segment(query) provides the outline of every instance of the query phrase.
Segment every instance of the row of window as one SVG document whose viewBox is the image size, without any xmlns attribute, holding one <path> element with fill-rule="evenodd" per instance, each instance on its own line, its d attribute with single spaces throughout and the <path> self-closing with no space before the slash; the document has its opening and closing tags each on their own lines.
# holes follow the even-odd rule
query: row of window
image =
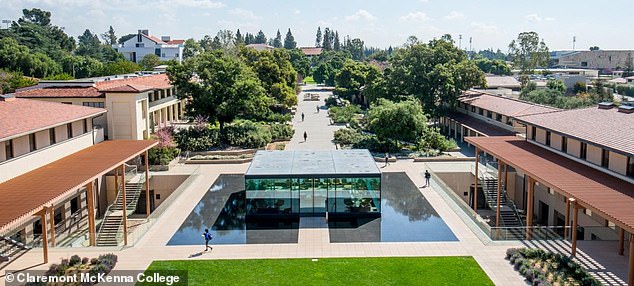
<svg viewBox="0 0 634 286">
<path fill-rule="evenodd" d="M 462 103 L 463 105 L 464 110 L 473 112 L 475 114 L 477 110 L 477 113 L 482 116 L 485 116 L 485 111 L 486 113 L 486 117 L 492 119 L 493 119 L 493 112 L 489 110 L 487 110 L 480 108 L 475 107 L 477 106 L 470 105 L 466 103 Z M 496 113 L 495 116 L 495 120 L 499 122 L 503 122 L 503 117 L 502 114 Z M 512 125 L 512 122 L 509 117 L 506 123 L 505 121 L 504 123 L 508 125 Z"/>
<path fill-rule="evenodd" d="M 11 139 L 4 142 L 5 152 L 5 160 L 13 159 L 16 155 L 14 143 L 14 139 Z M 32 152 L 38 150 L 38 144 L 36 133 L 32 133 L 28 135 L 29 152 Z M 48 135 L 49 145 L 48 146 L 58 143 L 56 137 L 56 132 L 55 128 L 48 129 L 49 137 Z M 79 134 L 74 134 L 71 122 L 66 125 L 67 138 L 70 139 Z M 83 134 L 88 133 L 88 119 L 82 120 L 83 130 Z"/>
<path fill-rule="evenodd" d="M 606 149 L 601 149 L 601 161 L 600 165 L 605 168 L 609 169 L 610 159 L 610 151 Z M 627 156 L 626 175 L 634 178 L 634 158 Z M 588 144 L 584 142 L 580 142 L 580 145 L 578 158 L 583 160 L 587 160 Z M 567 137 L 561 135 L 561 147 L 560 151 L 564 153 L 568 153 L 568 142 Z M 551 147 L 551 139 L 552 135 L 550 131 L 546 131 L 545 138 L 545 145 Z M 536 137 L 537 129 L 535 126 L 531 126 L 531 140 L 536 141 Z"/>
<path fill-rule="evenodd" d="M 175 88 L 169 88 L 171 89 L 167 89 L 163 90 L 164 89 L 157 90 L 153 92 L 149 93 L 149 101 L 151 102 L 170 97 L 176 93 Z"/>
</svg>

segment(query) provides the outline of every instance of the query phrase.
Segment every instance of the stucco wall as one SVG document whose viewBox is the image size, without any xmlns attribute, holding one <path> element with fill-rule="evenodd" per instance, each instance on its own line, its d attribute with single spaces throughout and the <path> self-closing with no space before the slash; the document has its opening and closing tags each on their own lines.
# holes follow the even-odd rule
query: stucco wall
<svg viewBox="0 0 634 286">
<path fill-rule="evenodd" d="M 598 147 L 594 146 L 590 144 L 587 144 L 587 155 L 586 160 L 592 163 L 600 166 L 601 165 L 602 153 L 602 149 Z"/>
</svg>

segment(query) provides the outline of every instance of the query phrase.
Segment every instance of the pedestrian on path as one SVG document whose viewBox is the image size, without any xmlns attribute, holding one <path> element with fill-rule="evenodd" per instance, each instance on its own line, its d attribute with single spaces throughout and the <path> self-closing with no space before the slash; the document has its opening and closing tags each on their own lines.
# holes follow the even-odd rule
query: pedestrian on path
<svg viewBox="0 0 634 286">
<path fill-rule="evenodd" d="M 320 111 L 320 108 L 318 104 L 316 108 L 317 109 L 317 113 L 321 112 Z"/>
<path fill-rule="evenodd" d="M 306 130 L 303 135 L 304 139 L 304 141 L 305 143 L 307 139 L 307 135 Z"/>
<path fill-rule="evenodd" d="M 302 111 L 301 117 L 303 123 L 304 121 L 305 116 L 303 112 Z"/>
<path fill-rule="evenodd" d="M 390 166 L 389 165 L 389 153 L 385 153 L 385 163 L 384 167 Z"/>
<path fill-rule="evenodd" d="M 426 170 L 425 173 L 424 178 L 425 176 L 425 187 L 428 187 L 430 183 L 431 174 L 430 174 L 428 170 Z"/>
<path fill-rule="evenodd" d="M 206 247 L 204 251 L 211 250 L 213 249 L 211 248 L 213 247 L 209 246 L 209 241 L 213 239 L 213 237 L 210 232 L 209 234 L 208 228 L 207 230 L 206 228 L 202 236 L 204 237 L 205 241 L 205 247 Z"/>
</svg>

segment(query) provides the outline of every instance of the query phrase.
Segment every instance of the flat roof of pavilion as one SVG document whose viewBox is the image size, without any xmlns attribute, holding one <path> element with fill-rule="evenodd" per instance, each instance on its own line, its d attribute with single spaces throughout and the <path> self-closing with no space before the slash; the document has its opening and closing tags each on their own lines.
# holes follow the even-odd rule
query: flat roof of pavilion
<svg viewBox="0 0 634 286">
<path fill-rule="evenodd" d="M 252 162 L 246 173 L 246 177 L 277 177 L 281 178 L 292 177 L 322 177 L 326 176 L 335 177 L 343 177 L 347 176 L 354 177 L 375 176 L 381 174 L 372 156 L 368 150 L 364 149 L 354 149 L 352 150 L 310 151 L 258 151 L 255 155 Z"/>
<path fill-rule="evenodd" d="M 466 127 L 484 135 L 485 136 L 511 136 L 515 135 L 515 132 L 493 125 L 484 121 L 467 115 L 459 112 L 454 112 L 449 115 L 450 118 L 461 124 Z"/>
<path fill-rule="evenodd" d="M 505 136 L 501 137 L 465 137 L 466 141 L 474 145 L 479 149 L 501 160 L 511 166 L 522 171 L 540 183 L 565 195 L 570 198 L 575 198 L 580 205 L 600 214 L 614 223 L 630 232 L 634 231 L 634 213 L 632 209 L 634 205 L 634 184 L 628 182 L 543 148 L 518 137 Z"/>
<path fill-rule="evenodd" d="M 100 143 L 87 148 L 29 172 L 4 182 L 0 184 L 0 232 L 7 230 L 13 225 L 21 222 L 38 212 L 45 206 L 49 206 L 57 200 L 62 199 L 90 182 L 139 155 L 157 144 L 157 141 L 145 140 L 113 140 Z"/>
</svg>

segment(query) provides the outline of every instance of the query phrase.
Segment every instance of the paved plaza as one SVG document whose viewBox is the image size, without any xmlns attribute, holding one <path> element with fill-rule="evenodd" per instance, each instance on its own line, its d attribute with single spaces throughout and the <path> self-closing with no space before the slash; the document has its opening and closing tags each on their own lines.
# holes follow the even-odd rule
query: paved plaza
<svg viewBox="0 0 634 286">
<path fill-rule="evenodd" d="M 326 219 L 319 217 L 301 218 L 298 242 L 290 244 L 233 244 L 213 245 L 213 251 L 201 252 L 205 247 L 201 238 L 200 245 L 165 246 L 220 174 L 245 174 L 249 163 L 226 165 L 176 165 L 168 173 L 181 174 L 192 174 L 192 179 L 186 190 L 178 195 L 147 232 L 132 245 L 122 248 L 51 248 L 49 262 L 54 263 L 75 254 L 88 257 L 110 252 L 117 254 L 120 258 L 115 270 L 139 270 L 147 268 L 153 260 L 222 259 L 279 258 L 371 257 L 404 256 L 472 256 L 496 285 L 526 285 L 526 283 L 504 258 L 507 248 L 529 245 L 566 251 L 567 243 L 551 244 L 536 242 L 525 243 L 520 241 L 492 242 L 484 238 L 475 225 L 464 219 L 465 214 L 458 210 L 454 203 L 444 198 L 441 192 L 428 187 L 418 189 L 459 240 L 451 242 L 401 242 L 331 243 Z M 301 94 L 297 113 L 293 121 L 296 131 L 287 149 L 298 150 L 332 150 L 336 146 L 331 142 L 333 131 L 339 126 L 330 126 L 325 108 L 316 113 L 316 105 L 321 105 L 328 92 L 319 92 L 321 101 L 304 101 Z M 580 241 L 580 255 L 588 265 L 603 271 L 615 285 L 620 285 L 628 275 L 622 271 L 613 269 L 626 269 L 627 258 L 616 254 L 616 243 L 608 245 L 592 244 Z M 446 163 L 439 165 L 432 163 L 415 163 L 410 160 L 401 160 L 380 170 L 384 172 L 404 172 L 418 187 L 425 184 L 421 174 L 425 169 L 447 168 Z M 41 249 L 33 249 L 6 268 L 12 270 L 32 268 L 43 269 Z M 587 249 L 605 254 L 593 260 L 583 252 Z M 303 143 L 303 131 L 308 132 L 308 141 Z M 302 123 L 301 116 L 302 111 L 306 115 Z M 0 278 L 0 283 L 4 283 L 4 278 Z"/>
</svg>

